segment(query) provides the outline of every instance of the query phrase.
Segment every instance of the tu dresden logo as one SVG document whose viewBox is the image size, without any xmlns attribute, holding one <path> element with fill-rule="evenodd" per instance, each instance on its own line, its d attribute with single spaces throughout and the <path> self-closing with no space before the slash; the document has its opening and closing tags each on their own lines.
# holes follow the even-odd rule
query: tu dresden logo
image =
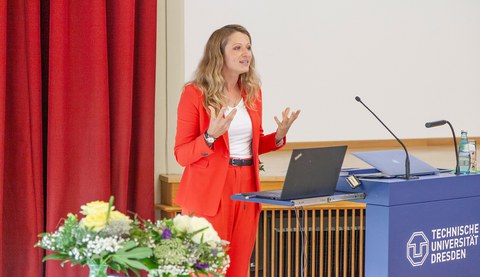
<svg viewBox="0 0 480 277">
<path fill-rule="evenodd" d="M 412 266 L 422 266 L 428 256 L 429 252 L 429 241 L 423 232 L 419 231 L 420 232 L 414 232 L 407 243 L 407 251 L 406 255 Z"/>
</svg>

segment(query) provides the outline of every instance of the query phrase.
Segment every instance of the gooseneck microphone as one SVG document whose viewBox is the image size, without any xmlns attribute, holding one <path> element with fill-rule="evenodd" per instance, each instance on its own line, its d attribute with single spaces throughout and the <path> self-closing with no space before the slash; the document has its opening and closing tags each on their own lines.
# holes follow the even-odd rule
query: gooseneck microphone
<svg viewBox="0 0 480 277">
<path fill-rule="evenodd" d="M 459 161 L 459 155 L 457 146 L 456 137 L 453 126 L 452 126 L 450 122 L 446 120 L 438 120 L 440 121 L 427 122 L 425 125 L 426 128 L 428 128 L 440 126 L 447 124 L 449 125 L 453 136 L 454 145 L 456 157 L 456 165 L 455 174 L 458 175 L 460 174 Z"/>
<path fill-rule="evenodd" d="M 418 177 L 414 176 L 410 176 L 410 162 L 409 155 L 407 149 L 402 141 L 389 129 L 377 115 L 364 104 L 360 98 L 361 97 L 355 96 L 355 100 L 360 103 L 373 115 L 374 115 L 377 120 L 385 127 L 400 144 L 403 148 L 406 154 L 405 165 L 405 176 L 401 176 L 400 178 L 404 178 L 408 180 L 411 179 L 415 179 Z"/>
<path fill-rule="evenodd" d="M 441 120 L 437 121 L 434 121 L 425 123 L 425 127 L 428 128 L 440 126 L 447 124 L 447 123 L 450 124 L 447 120 Z"/>
</svg>

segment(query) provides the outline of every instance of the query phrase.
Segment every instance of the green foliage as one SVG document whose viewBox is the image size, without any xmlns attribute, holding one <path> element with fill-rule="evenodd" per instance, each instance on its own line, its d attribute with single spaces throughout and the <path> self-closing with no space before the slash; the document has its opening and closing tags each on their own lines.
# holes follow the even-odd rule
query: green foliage
<svg viewBox="0 0 480 277">
<path fill-rule="evenodd" d="M 186 276 L 201 274 L 208 274 L 212 276 L 224 276 L 229 265 L 228 242 L 221 240 L 211 224 L 206 219 L 193 216 L 179 215 L 173 219 L 164 219 L 155 223 L 145 220 L 139 220 L 136 215 L 131 219 L 115 210 L 113 206 L 113 198 L 108 203 L 95 201 L 82 206 L 81 214 L 86 216 L 79 221 L 78 215 L 69 213 L 57 230 L 50 233 L 42 233 L 38 235 L 40 239 L 34 246 L 54 252 L 44 257 L 43 261 L 54 260 L 62 261 L 61 265 L 69 263 L 83 266 L 87 265 L 91 268 L 105 268 L 105 265 L 118 272 L 132 272 L 138 276 L 141 270 L 149 270 L 149 277 Z"/>
<path fill-rule="evenodd" d="M 124 218 L 115 219 L 110 216 L 113 205 L 113 197 L 108 204 L 108 210 L 102 211 L 107 213 L 105 227 L 99 231 L 95 231 L 93 227 L 86 226 L 83 222 L 78 220 L 78 216 L 73 214 L 69 213 L 61 226 L 55 231 L 51 233 L 42 233 L 38 235 L 41 239 L 34 246 L 55 252 L 44 257 L 43 261 L 54 260 L 63 261 L 62 266 L 66 263 L 77 265 L 95 264 L 99 265 L 104 264 L 119 272 L 127 272 L 130 270 L 139 275 L 139 270 L 147 270 L 147 268 L 141 261 L 151 256 L 153 252 L 151 248 L 142 245 L 134 240 L 131 231 L 142 232 L 133 222 Z M 112 225 L 120 226 L 122 228 L 108 228 Z M 89 210 L 90 214 L 96 212 L 95 210 Z M 116 230 L 121 233 L 115 233 Z"/>
<path fill-rule="evenodd" d="M 265 172 L 264 163 L 262 162 L 260 162 L 259 167 L 259 171 L 261 171 Z"/>
</svg>

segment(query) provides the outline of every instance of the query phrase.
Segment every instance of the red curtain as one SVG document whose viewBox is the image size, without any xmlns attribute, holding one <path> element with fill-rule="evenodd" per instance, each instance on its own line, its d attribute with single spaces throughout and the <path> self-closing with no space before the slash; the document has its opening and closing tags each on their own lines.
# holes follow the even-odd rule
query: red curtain
<svg viewBox="0 0 480 277">
<path fill-rule="evenodd" d="M 155 72 L 156 0 L 141 0 L 103 1 L 93 0 L 71 1 L 65 0 L 35 1 L 6 0 L 0 3 L 0 130 L 5 135 L 0 137 L 0 180 L 1 228 L 0 247 L 1 253 L 0 276 L 42 276 L 42 250 L 32 248 L 43 228 L 52 232 L 69 211 L 77 214 L 81 205 L 92 200 L 108 200 L 109 195 L 115 195 L 115 207 L 123 212 L 132 211 L 144 218 L 154 218 L 154 190 L 153 155 Z M 45 276 L 86 276 L 86 271 L 80 268 L 60 267 L 59 263 L 48 261 L 46 267 Z"/>
<path fill-rule="evenodd" d="M 0 146 L 0 201 L 1 209 L 0 226 L 1 230 L 0 245 L 0 276 L 40 276 L 42 268 L 41 260 L 42 252 L 34 249 L 33 246 L 37 240 L 36 235 L 43 230 L 43 221 L 42 142 L 41 85 L 40 34 L 40 7 L 38 2 L 30 1 L 0 1 Z"/>
</svg>

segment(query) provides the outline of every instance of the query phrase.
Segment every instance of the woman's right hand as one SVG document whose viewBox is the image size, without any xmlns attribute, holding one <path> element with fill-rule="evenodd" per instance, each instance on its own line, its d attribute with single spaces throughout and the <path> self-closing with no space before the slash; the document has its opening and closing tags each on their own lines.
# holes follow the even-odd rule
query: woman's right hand
<svg viewBox="0 0 480 277">
<path fill-rule="evenodd" d="M 213 107 L 209 106 L 210 114 L 210 122 L 209 127 L 207 131 L 208 135 L 212 137 L 217 138 L 224 134 L 229 128 L 230 125 L 237 111 L 235 107 L 226 117 L 223 117 L 224 114 L 226 109 L 227 108 L 223 107 L 219 110 L 218 116 L 215 112 L 215 110 Z"/>
</svg>

